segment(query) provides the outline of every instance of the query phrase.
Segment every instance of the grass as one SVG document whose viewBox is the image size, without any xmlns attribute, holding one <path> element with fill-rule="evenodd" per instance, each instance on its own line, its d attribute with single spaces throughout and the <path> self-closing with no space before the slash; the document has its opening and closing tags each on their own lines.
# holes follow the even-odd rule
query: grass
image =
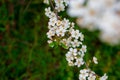
<svg viewBox="0 0 120 80">
<path fill-rule="evenodd" d="M 50 48 L 47 43 L 46 31 L 47 32 L 48 31 L 47 26 L 48 19 L 44 14 L 44 8 L 48 6 L 42 3 L 42 0 L 29 0 L 31 1 L 25 0 L 16 1 L 14 0 L 1 0 L 0 3 L 0 80 L 78 80 L 79 69 L 67 66 L 67 62 L 65 59 L 65 54 L 67 51 L 60 47 L 56 48 Z M 85 42 L 84 42 L 87 46 L 87 52 L 85 58 L 85 60 L 92 59 L 92 56 L 96 56 L 99 60 L 99 64 L 98 65 L 94 65 L 92 64 L 91 68 L 97 73 L 101 76 L 105 73 L 109 76 L 109 80 L 120 80 L 120 57 L 119 59 L 120 53 L 120 45 L 116 46 L 111 46 L 107 44 L 101 42 L 98 37 L 99 32 L 98 31 L 92 32 L 86 31 L 88 30 L 80 29 L 76 24 L 76 28 L 78 28 L 85 36 Z M 66 17 L 69 18 L 64 11 L 61 15 Z M 70 18 L 71 21 L 74 21 L 74 19 Z"/>
</svg>

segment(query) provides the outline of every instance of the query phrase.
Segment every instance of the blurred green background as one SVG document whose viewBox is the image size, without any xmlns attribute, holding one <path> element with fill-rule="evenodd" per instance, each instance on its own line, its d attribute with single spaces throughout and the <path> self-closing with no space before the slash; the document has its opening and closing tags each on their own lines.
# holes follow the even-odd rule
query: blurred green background
<svg viewBox="0 0 120 80">
<path fill-rule="evenodd" d="M 48 31 L 47 26 L 48 19 L 44 14 L 44 9 L 48 6 L 44 4 L 43 5 L 42 0 L 0 0 L 0 80 L 78 80 L 79 70 L 81 70 L 76 67 L 69 67 L 65 58 L 65 53 L 68 51 L 60 47 L 56 48 L 50 48 L 48 44 L 47 43 L 47 39 L 46 32 Z M 80 30 L 85 36 L 85 40 L 84 42 L 87 46 L 87 52 L 85 57 L 85 61 L 93 58 L 91 57 L 95 56 L 98 58 L 99 64 L 97 65 L 93 64 L 91 65 L 91 69 L 101 76 L 105 73 L 109 76 L 109 80 L 120 80 L 120 45 L 115 46 L 111 46 L 107 44 L 101 42 L 98 37 L 99 31 L 91 32 L 88 31 L 84 29 L 80 29 L 76 24 L 76 28 Z M 71 19 L 69 20 L 75 22 L 75 19 L 71 18 L 67 16 L 66 12 L 61 12 L 60 15 L 64 17 Z"/>
</svg>

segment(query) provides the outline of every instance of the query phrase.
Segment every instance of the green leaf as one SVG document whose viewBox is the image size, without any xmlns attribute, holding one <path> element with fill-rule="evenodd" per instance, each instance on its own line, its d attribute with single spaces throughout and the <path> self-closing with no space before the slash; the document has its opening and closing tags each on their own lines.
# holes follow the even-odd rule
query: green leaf
<svg viewBox="0 0 120 80">
<path fill-rule="evenodd" d="M 55 43 L 53 42 L 48 45 L 53 48 L 55 45 Z"/>
<path fill-rule="evenodd" d="M 65 44 L 61 43 L 60 45 L 65 49 L 69 49 L 68 48 Z"/>
</svg>

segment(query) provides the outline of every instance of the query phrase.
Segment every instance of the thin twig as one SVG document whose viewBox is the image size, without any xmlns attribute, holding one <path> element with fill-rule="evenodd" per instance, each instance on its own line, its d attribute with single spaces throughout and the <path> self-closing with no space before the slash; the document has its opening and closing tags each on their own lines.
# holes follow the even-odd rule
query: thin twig
<svg viewBox="0 0 120 80">
<path fill-rule="evenodd" d="M 52 2 L 52 0 L 49 0 L 50 3 L 53 9 L 55 10 L 54 6 Z"/>
<path fill-rule="evenodd" d="M 86 63 L 85 61 L 85 65 L 88 70 L 89 67 Z"/>
<path fill-rule="evenodd" d="M 52 7 L 55 13 L 58 20 L 60 19 L 60 16 L 59 18 L 58 13 L 54 6 L 52 2 L 52 0 L 49 0 L 50 4 Z"/>
</svg>

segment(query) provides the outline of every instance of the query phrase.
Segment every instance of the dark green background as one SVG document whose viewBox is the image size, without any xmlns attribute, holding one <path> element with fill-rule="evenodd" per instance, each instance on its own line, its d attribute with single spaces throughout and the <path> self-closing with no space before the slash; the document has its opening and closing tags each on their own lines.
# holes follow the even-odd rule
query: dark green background
<svg viewBox="0 0 120 80">
<path fill-rule="evenodd" d="M 65 53 L 68 51 L 60 47 L 56 48 L 50 48 L 47 43 L 47 39 L 46 32 L 48 31 L 47 26 L 48 19 L 44 14 L 44 9 L 48 6 L 44 4 L 43 5 L 42 0 L 0 0 L 0 80 L 78 80 L 79 70 L 81 70 L 76 67 L 69 67 L 65 58 Z M 109 76 L 109 80 L 120 80 L 120 45 L 115 46 L 111 46 L 107 44 L 101 42 L 98 37 L 99 31 L 92 32 L 86 31 L 88 30 L 80 29 L 76 24 L 76 28 L 80 30 L 85 36 L 85 40 L 84 42 L 87 46 L 87 52 L 85 58 L 85 60 L 93 59 L 91 58 L 94 56 L 98 57 L 99 65 L 91 64 L 91 69 L 101 76 L 105 73 Z M 71 19 L 69 20 L 75 22 L 75 19 L 71 18 L 65 14 L 67 13 L 65 12 L 61 12 L 60 15 L 64 17 Z"/>
</svg>

